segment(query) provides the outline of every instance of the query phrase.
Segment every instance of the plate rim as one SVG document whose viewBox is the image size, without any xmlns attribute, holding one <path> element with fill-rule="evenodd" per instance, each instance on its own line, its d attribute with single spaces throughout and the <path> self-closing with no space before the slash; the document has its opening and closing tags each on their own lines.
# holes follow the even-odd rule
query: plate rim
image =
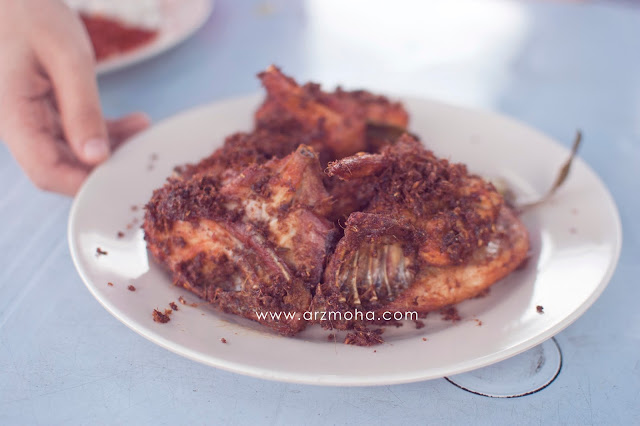
<svg viewBox="0 0 640 426">
<path fill-rule="evenodd" d="M 85 286 L 97 301 L 112 315 L 129 328 L 146 339 L 176 354 L 208 366 L 247 376 L 274 381 L 309 385 L 350 387 L 365 386 L 379 386 L 410 383 L 436 379 L 463 373 L 488 366 L 519 354 L 538 345 L 559 333 L 572 324 L 586 312 L 601 295 L 610 282 L 619 262 L 623 240 L 622 225 L 618 207 L 609 189 L 598 174 L 580 157 L 575 158 L 596 179 L 608 201 L 607 206 L 614 220 L 612 224 L 615 229 L 615 249 L 603 277 L 588 298 L 569 315 L 549 329 L 513 347 L 475 359 L 471 366 L 469 361 L 461 362 L 447 368 L 446 374 L 438 373 L 439 370 L 414 370 L 410 373 L 391 374 L 369 377 L 341 375 L 329 375 L 319 376 L 314 374 L 276 371 L 265 368 L 227 361 L 189 349 L 147 330 L 134 321 L 130 321 L 118 312 L 117 307 L 111 305 L 98 294 L 80 265 L 78 248 L 74 242 L 73 226 L 82 196 L 95 176 L 92 172 L 74 198 L 67 223 L 67 239 L 73 263 Z M 390 94 L 390 97 L 405 102 L 428 102 L 442 108 L 450 108 L 477 115 L 483 115 L 492 119 L 504 121 L 533 133 L 560 149 L 568 156 L 569 149 L 541 131 L 517 119 L 494 111 L 453 104 L 433 98 Z M 158 121 L 152 128 L 170 125 L 186 116 L 200 112 L 216 105 L 232 102 L 248 102 L 257 100 L 259 91 L 248 94 L 223 98 L 192 107 Z M 128 143 L 135 143 L 137 139 L 144 136 L 146 131 L 133 137 Z"/>
</svg>

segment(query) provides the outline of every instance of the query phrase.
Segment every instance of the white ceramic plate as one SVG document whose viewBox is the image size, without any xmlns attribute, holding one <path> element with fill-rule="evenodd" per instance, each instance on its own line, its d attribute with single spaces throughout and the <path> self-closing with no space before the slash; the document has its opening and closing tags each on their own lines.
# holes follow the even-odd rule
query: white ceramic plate
<svg viewBox="0 0 640 426">
<path fill-rule="evenodd" d="M 140 224 L 143 211 L 131 207 L 143 205 L 177 165 L 197 161 L 220 145 L 227 134 L 251 128 L 253 111 L 262 99 L 258 95 L 219 102 L 178 115 L 137 136 L 90 176 L 73 204 L 69 220 L 69 243 L 73 260 L 88 289 L 109 312 L 140 335 L 178 354 L 218 368 L 267 379 L 323 385 L 379 385 L 431 379 L 461 373 L 500 361 L 541 343 L 574 322 L 599 297 L 615 269 L 621 245 L 621 227 L 616 206 L 602 182 L 584 162 L 577 158 L 568 181 L 550 202 L 522 216 L 532 236 L 533 256 L 526 267 L 493 286 L 488 297 L 463 302 L 458 308 L 463 320 L 456 323 L 446 322 L 437 314 L 430 315 L 421 330 L 412 323 L 385 331 L 385 344 L 372 348 L 354 347 L 328 341 L 329 332 L 312 326 L 295 338 L 281 337 L 252 322 L 226 315 L 206 306 L 192 307 L 180 305 L 167 324 L 154 323 L 151 314 L 154 308 L 165 309 L 182 294 L 188 301 L 198 301 L 186 291 L 172 285 L 169 276 L 148 257 Z M 410 126 L 437 154 L 466 163 L 473 172 L 506 178 L 523 197 L 536 197 L 546 191 L 569 152 L 542 134 L 512 120 L 494 114 L 455 107 L 428 100 L 403 99 L 412 117 Z M 109 254 L 96 257 L 97 246 Z M 544 306 L 544 314 L 536 313 L 536 305 Z M 138 289 L 134 292 L 126 290 L 130 282 Z M 118 231 L 126 235 L 118 239 Z"/>
<path fill-rule="evenodd" d="M 126 67 L 143 61 L 160 54 L 184 41 L 202 27 L 209 17 L 213 9 L 214 0 L 159 0 L 160 8 L 160 15 L 159 34 L 153 41 L 138 48 L 106 59 L 98 63 L 96 67 L 96 73 L 100 75 Z"/>
</svg>

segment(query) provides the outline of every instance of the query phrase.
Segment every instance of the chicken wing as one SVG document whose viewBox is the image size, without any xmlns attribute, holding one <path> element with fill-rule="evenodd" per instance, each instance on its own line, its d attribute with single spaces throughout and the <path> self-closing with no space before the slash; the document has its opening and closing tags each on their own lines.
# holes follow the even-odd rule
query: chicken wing
<svg viewBox="0 0 640 426">
<path fill-rule="evenodd" d="M 256 113 L 257 128 L 276 128 L 295 125 L 306 132 L 321 132 L 329 159 L 334 160 L 363 151 L 368 151 L 367 134 L 368 123 L 395 127 L 405 129 L 408 123 L 408 114 L 400 103 L 391 102 L 384 97 L 371 94 L 365 91 L 345 91 L 339 88 L 333 93 L 323 92 L 318 84 L 310 83 L 300 86 L 290 77 L 286 76 L 274 65 L 258 75 L 267 92 L 266 100 Z"/>
<path fill-rule="evenodd" d="M 147 206 L 144 228 L 149 249 L 155 258 L 173 273 L 174 282 L 227 311 L 258 321 L 283 334 L 293 335 L 306 325 L 301 316 L 311 301 L 311 291 L 321 279 L 327 255 L 334 245 L 336 231 L 332 223 L 325 218 L 331 209 L 330 198 L 322 183 L 322 171 L 314 150 L 302 144 L 295 152 L 281 159 L 273 159 L 261 164 L 252 164 L 221 180 L 219 173 L 207 173 L 207 167 L 198 168 L 198 172 L 172 179 L 154 194 Z M 297 312 L 296 318 L 287 319 L 257 318 L 256 311 Z"/>
</svg>

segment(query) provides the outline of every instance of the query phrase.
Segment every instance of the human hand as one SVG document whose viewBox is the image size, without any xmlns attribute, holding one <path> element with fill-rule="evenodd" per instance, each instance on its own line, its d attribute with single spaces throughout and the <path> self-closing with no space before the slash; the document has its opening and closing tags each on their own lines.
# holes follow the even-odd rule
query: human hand
<svg viewBox="0 0 640 426">
<path fill-rule="evenodd" d="M 6 142 L 12 154 L 30 179 L 38 188 L 70 195 L 74 195 L 93 167 L 107 159 L 111 152 L 131 136 L 149 125 L 149 119 L 143 113 L 136 113 L 111 121 L 105 121 L 102 115 L 95 75 L 95 58 L 89 38 L 80 20 L 75 13 L 58 0 L 0 0 L 0 111 L 0 139 Z"/>
</svg>

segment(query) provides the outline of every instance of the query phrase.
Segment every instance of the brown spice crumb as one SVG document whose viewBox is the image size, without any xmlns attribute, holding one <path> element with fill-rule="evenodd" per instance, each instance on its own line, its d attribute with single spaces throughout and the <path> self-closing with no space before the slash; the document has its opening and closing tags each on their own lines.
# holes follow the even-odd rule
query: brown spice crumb
<svg viewBox="0 0 640 426">
<path fill-rule="evenodd" d="M 125 235 L 122 231 L 118 231 L 117 236 L 119 238 L 123 238 Z"/>
<path fill-rule="evenodd" d="M 172 310 L 177 311 L 179 310 L 178 307 L 175 302 L 172 302 L 168 305 L 170 306 Z"/>
<path fill-rule="evenodd" d="M 138 210 L 138 206 L 136 205 L 132 205 L 131 207 L 131 211 L 135 211 L 134 212 Z"/>
<path fill-rule="evenodd" d="M 181 296 L 179 296 L 178 301 L 183 305 L 187 305 L 193 307 L 197 307 L 201 304 L 197 303 L 189 303 Z"/>
<path fill-rule="evenodd" d="M 381 336 L 383 329 L 378 329 L 374 330 L 366 330 L 356 331 L 352 333 L 348 333 L 345 338 L 344 343 L 347 344 L 361 346 L 371 346 L 383 343 L 384 341 Z"/>
<path fill-rule="evenodd" d="M 421 329 L 425 327 L 425 323 L 424 322 L 420 320 L 416 320 L 415 323 L 416 329 Z"/>
<path fill-rule="evenodd" d="M 474 319 L 475 323 L 476 321 L 476 326 L 482 326 L 482 324 L 483 324 L 481 320 L 477 319 Z"/>
<path fill-rule="evenodd" d="M 170 321 L 170 319 L 168 315 L 164 314 L 155 308 L 152 314 L 154 321 L 160 323 L 166 323 Z"/>
<path fill-rule="evenodd" d="M 375 353 L 378 351 L 376 350 L 372 351 Z"/>
<path fill-rule="evenodd" d="M 329 341 L 333 341 L 335 340 L 335 336 L 334 334 L 330 334 L 327 336 L 327 340 Z"/>
<path fill-rule="evenodd" d="M 170 309 L 165 309 L 164 312 L 164 314 L 168 316 L 172 314 L 173 311 Z"/>
<path fill-rule="evenodd" d="M 544 307 L 540 305 L 537 305 L 536 307 L 536 311 L 540 314 L 544 314 Z"/>
<path fill-rule="evenodd" d="M 112 287 L 115 285 L 111 282 L 108 282 L 107 285 Z"/>
<path fill-rule="evenodd" d="M 99 247 L 97 247 L 96 250 L 96 257 L 99 257 L 101 255 L 107 255 L 108 253 L 108 252 L 103 250 Z"/>
<path fill-rule="evenodd" d="M 219 340 L 224 344 L 228 343 L 227 342 L 227 341 L 224 337 Z"/>
<path fill-rule="evenodd" d="M 427 341 L 427 338 L 423 337 L 422 339 L 423 341 Z"/>
<path fill-rule="evenodd" d="M 442 314 L 442 319 L 446 321 L 456 322 L 461 320 L 461 318 L 457 310 L 454 306 L 450 306 L 440 310 L 441 316 Z"/>
<path fill-rule="evenodd" d="M 133 292 L 137 290 L 136 289 L 135 286 L 131 285 L 129 285 L 128 288 L 128 290 Z"/>
</svg>

